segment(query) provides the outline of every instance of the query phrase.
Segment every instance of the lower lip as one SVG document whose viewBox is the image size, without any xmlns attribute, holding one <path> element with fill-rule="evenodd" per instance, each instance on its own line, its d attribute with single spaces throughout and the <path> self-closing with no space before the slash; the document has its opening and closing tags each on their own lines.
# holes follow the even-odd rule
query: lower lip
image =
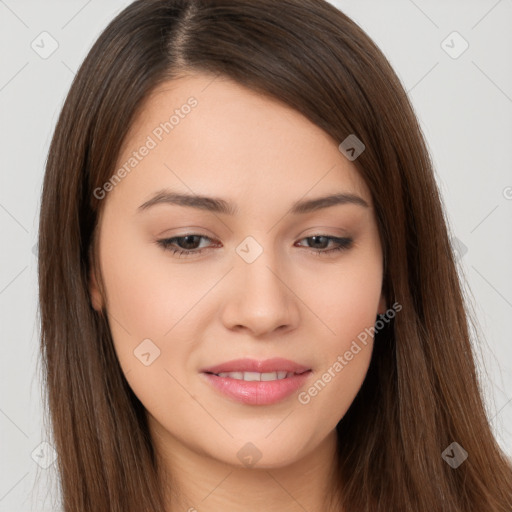
<svg viewBox="0 0 512 512">
<path fill-rule="evenodd" d="M 278 380 L 268 381 L 247 381 L 218 376 L 213 374 L 203 373 L 209 383 L 222 393 L 236 400 L 245 404 L 256 405 L 267 405 L 276 403 L 288 397 L 302 387 L 312 372 L 310 370 L 300 374 L 295 374 L 294 376 Z"/>
</svg>

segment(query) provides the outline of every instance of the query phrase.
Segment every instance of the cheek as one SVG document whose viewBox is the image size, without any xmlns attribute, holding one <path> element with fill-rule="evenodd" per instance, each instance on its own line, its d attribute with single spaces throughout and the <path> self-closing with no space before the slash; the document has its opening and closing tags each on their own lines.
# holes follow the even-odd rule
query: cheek
<svg viewBox="0 0 512 512">
<path fill-rule="evenodd" d="M 118 332 L 121 326 L 129 333 L 133 342 L 146 338 L 161 339 L 186 315 L 188 310 L 199 301 L 208 288 L 208 283 L 200 275 L 183 269 L 184 267 L 171 262 L 171 256 L 150 242 L 142 241 L 125 228 L 125 235 L 120 232 L 104 243 L 102 251 L 102 269 L 107 293 L 109 313 L 115 318 Z"/>
<path fill-rule="evenodd" d="M 380 253 L 376 250 L 368 250 L 354 253 L 345 259 L 333 265 L 319 267 L 315 273 L 314 279 L 307 288 L 303 283 L 301 292 L 306 299 L 305 302 L 311 305 L 322 324 L 323 338 L 326 350 L 346 351 L 352 340 L 369 327 L 374 326 L 376 320 L 382 288 L 382 267 Z"/>
<path fill-rule="evenodd" d="M 366 376 L 373 351 L 373 328 L 376 320 L 375 309 L 369 309 L 367 303 L 354 301 L 339 309 L 337 318 L 327 319 L 330 325 L 336 333 L 336 336 L 328 334 L 323 336 L 319 345 L 321 352 L 321 363 L 317 366 L 314 378 L 310 382 L 298 395 L 298 402 L 309 417 L 315 418 L 314 422 L 317 428 L 332 430 L 345 414 L 358 392 Z"/>
<path fill-rule="evenodd" d="M 318 422 L 334 427 L 346 412 L 359 390 L 366 375 L 372 354 L 374 329 L 381 292 L 382 269 L 379 251 L 369 251 L 364 254 L 358 254 L 357 258 L 347 259 L 345 265 L 334 266 L 324 271 L 330 275 L 317 273 L 315 277 L 319 285 L 302 288 L 302 296 L 308 298 L 304 301 L 318 314 L 318 320 L 311 318 L 320 325 L 313 332 L 322 333 L 317 342 L 321 353 L 321 363 L 314 382 L 299 397 L 299 402 L 317 418 Z"/>
<path fill-rule="evenodd" d="M 190 388 L 187 378 L 195 375 L 191 355 L 198 349 L 205 326 L 216 311 L 208 296 L 220 277 L 213 272 L 211 266 L 177 263 L 171 260 L 171 255 L 151 243 L 144 242 L 125 227 L 124 231 L 111 225 L 101 248 L 102 273 L 107 293 L 108 311 L 110 327 L 117 357 L 131 388 L 148 410 L 155 414 L 171 402 L 177 406 L 181 402 L 186 402 L 190 408 L 190 397 L 185 390 Z"/>
<path fill-rule="evenodd" d="M 107 294 L 108 313 L 114 348 L 122 369 L 131 388 L 147 410 L 158 415 L 172 403 L 173 407 L 180 407 L 180 402 L 187 402 L 190 408 L 190 397 L 179 383 L 185 382 L 184 375 L 186 364 L 198 338 L 194 334 L 199 327 L 197 315 L 200 308 L 194 306 L 212 285 L 189 272 L 179 271 L 183 266 L 166 262 L 166 257 L 161 250 L 130 235 L 123 235 L 121 230 L 111 229 L 102 246 L 102 273 Z"/>
</svg>

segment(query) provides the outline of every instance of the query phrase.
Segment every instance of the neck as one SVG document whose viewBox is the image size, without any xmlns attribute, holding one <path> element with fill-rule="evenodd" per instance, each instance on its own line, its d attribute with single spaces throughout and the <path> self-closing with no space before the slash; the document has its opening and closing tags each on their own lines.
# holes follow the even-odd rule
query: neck
<svg viewBox="0 0 512 512">
<path fill-rule="evenodd" d="M 232 512 L 254 512 L 264 510 L 268 512 L 289 512 L 301 510 L 324 510 L 328 512 L 336 510 L 332 504 L 337 503 L 339 482 L 336 453 L 336 430 L 331 431 L 321 444 L 304 457 L 284 466 L 268 468 L 234 466 L 190 449 L 167 432 L 157 431 L 162 428 L 153 424 L 151 428 L 155 450 L 158 454 L 161 476 L 165 491 L 167 512 L 211 512 L 221 510 Z"/>
</svg>

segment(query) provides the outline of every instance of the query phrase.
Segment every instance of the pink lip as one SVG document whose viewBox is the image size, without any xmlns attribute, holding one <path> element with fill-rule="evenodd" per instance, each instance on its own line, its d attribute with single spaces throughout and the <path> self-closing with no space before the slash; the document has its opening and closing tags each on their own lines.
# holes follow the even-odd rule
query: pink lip
<svg viewBox="0 0 512 512">
<path fill-rule="evenodd" d="M 292 394 L 302 387 L 312 372 L 309 368 L 282 358 L 275 358 L 264 361 L 260 361 L 249 359 L 241 359 L 231 361 L 202 370 L 202 374 L 209 384 L 213 385 L 220 392 L 242 403 L 252 405 L 268 405 L 279 402 Z M 265 373 L 278 371 L 294 372 L 295 375 L 282 379 L 270 381 L 246 381 L 225 377 L 221 377 L 215 374 L 227 372 L 254 372 Z"/>
</svg>

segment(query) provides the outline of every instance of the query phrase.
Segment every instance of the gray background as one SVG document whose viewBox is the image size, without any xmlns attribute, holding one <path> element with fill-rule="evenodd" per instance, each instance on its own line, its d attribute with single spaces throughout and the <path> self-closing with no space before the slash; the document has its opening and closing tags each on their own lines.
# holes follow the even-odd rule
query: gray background
<svg viewBox="0 0 512 512">
<path fill-rule="evenodd" d="M 430 148 L 459 259 L 466 290 L 484 334 L 475 346 L 490 418 L 499 444 L 512 456 L 512 347 L 508 322 L 512 317 L 512 271 L 510 265 L 512 250 L 512 0 L 434 1 L 421 0 L 371 1 L 340 0 L 332 2 L 352 18 L 374 39 L 393 65 L 411 99 Z M 0 223 L 2 243 L 0 274 L 0 318 L 1 322 L 0 397 L 0 511 L 58 510 L 54 469 L 51 447 L 40 443 L 51 440 L 43 428 L 38 359 L 37 282 L 36 259 L 33 250 L 37 237 L 39 200 L 43 171 L 51 134 L 73 75 L 101 30 L 129 1 L 69 0 L 0 0 L 0 170 Z M 52 49 L 52 44 L 59 46 L 47 59 L 40 56 Z M 466 42 L 470 47 L 459 55 Z"/>
</svg>

